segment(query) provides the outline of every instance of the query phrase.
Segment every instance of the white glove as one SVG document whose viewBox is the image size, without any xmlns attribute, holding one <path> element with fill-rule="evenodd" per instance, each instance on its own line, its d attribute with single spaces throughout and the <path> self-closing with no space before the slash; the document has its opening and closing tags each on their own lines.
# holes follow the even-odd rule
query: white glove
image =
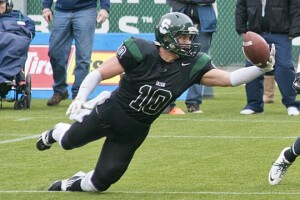
<svg viewBox="0 0 300 200">
<path fill-rule="evenodd" d="M 104 91 L 99 94 L 99 95 L 92 99 L 82 105 L 82 106 L 84 109 L 88 109 L 90 110 L 94 109 L 96 105 L 100 105 L 100 104 L 104 103 L 105 100 L 110 97 L 111 93 L 110 91 Z"/>
<path fill-rule="evenodd" d="M 270 55 L 268 62 L 266 63 L 266 67 L 263 68 L 264 73 L 265 72 L 269 72 L 273 70 L 274 69 L 275 59 L 275 46 L 273 43 L 271 48 Z"/>
<path fill-rule="evenodd" d="M 74 120 L 81 123 L 83 119 L 84 116 L 89 115 L 96 106 L 97 105 L 99 105 L 105 102 L 105 100 L 109 98 L 111 94 L 111 92 L 107 91 L 102 91 L 98 96 L 91 100 L 87 102 L 84 102 L 81 106 L 81 108 L 78 112 L 70 113 L 69 118 L 70 120 Z M 71 107 L 72 103 L 70 106 Z"/>
<path fill-rule="evenodd" d="M 67 110 L 66 113 L 66 115 L 78 114 L 80 111 L 83 105 L 86 101 L 82 99 L 75 99 L 70 105 Z"/>
<path fill-rule="evenodd" d="M 83 121 L 83 117 L 90 114 L 92 111 L 93 110 L 87 109 L 80 109 L 80 112 L 75 114 L 71 114 L 69 115 L 69 119 L 72 120 L 76 121 L 80 123 Z"/>
</svg>

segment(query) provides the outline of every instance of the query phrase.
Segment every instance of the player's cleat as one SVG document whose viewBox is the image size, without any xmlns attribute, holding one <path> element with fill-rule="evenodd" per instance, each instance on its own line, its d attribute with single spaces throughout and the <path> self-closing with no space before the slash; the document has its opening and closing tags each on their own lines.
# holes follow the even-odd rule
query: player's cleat
<svg viewBox="0 0 300 200">
<path fill-rule="evenodd" d="M 71 191 L 70 188 L 74 182 L 80 179 L 83 179 L 85 176 L 87 174 L 81 171 L 80 171 L 78 172 L 71 177 L 72 178 L 61 180 L 55 181 L 48 189 L 48 191 Z"/>
<path fill-rule="evenodd" d="M 61 188 L 62 185 L 62 181 L 58 180 L 60 181 L 55 181 L 48 189 L 48 191 L 62 191 L 62 188 L 61 190 L 62 187 Z"/>
<path fill-rule="evenodd" d="M 48 130 L 42 133 L 42 135 L 38 138 L 36 143 L 36 147 L 39 151 L 43 151 L 49 149 L 50 149 L 50 148 L 52 144 L 48 142 L 48 139 L 49 133 L 53 131 L 53 129 L 49 130 Z"/>
<path fill-rule="evenodd" d="M 277 159 L 273 164 L 270 170 L 268 180 L 270 185 L 275 185 L 279 184 L 291 163 L 286 160 L 284 156 L 284 152 L 289 149 L 289 147 L 285 147 L 287 148 L 284 148 Z"/>
</svg>

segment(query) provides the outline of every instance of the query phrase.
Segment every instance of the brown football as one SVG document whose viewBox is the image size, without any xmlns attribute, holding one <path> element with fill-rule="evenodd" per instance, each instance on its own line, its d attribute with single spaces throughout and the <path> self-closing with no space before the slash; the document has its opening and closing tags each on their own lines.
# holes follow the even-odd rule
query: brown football
<svg viewBox="0 0 300 200">
<path fill-rule="evenodd" d="M 270 55 L 270 50 L 269 46 L 262 36 L 259 35 L 259 34 L 249 31 L 247 33 L 243 35 L 243 50 L 246 57 L 251 63 L 259 67 L 263 68 L 265 67 Z"/>
</svg>

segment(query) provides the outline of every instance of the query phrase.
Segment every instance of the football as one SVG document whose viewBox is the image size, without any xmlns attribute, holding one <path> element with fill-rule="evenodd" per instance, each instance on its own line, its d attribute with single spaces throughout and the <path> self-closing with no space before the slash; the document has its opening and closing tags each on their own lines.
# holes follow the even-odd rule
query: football
<svg viewBox="0 0 300 200">
<path fill-rule="evenodd" d="M 242 47 L 243 45 L 243 51 L 248 61 L 257 66 L 263 68 L 265 67 L 270 55 L 270 50 L 269 46 L 262 36 L 259 35 L 259 34 L 249 31 L 247 33 L 243 35 L 243 42 Z"/>
</svg>

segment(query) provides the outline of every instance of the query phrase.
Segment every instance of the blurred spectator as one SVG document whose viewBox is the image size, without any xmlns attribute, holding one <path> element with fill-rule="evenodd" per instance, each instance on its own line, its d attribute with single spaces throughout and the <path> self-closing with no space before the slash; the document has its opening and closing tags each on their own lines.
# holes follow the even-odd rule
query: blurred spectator
<svg viewBox="0 0 300 200">
<path fill-rule="evenodd" d="M 0 0 L 0 84 L 8 80 L 12 77 L 16 76 L 16 80 L 19 85 L 24 81 L 24 75 L 20 72 L 25 65 L 26 60 L 29 46 L 31 41 L 35 35 L 35 25 L 33 20 L 28 17 L 23 15 L 19 10 L 13 10 L 13 0 Z"/>
<path fill-rule="evenodd" d="M 56 0 L 55 13 L 54 17 L 51 8 L 53 0 L 43 0 L 42 4 L 43 8 L 43 17 L 48 23 L 53 20 L 51 29 L 51 33 L 49 43 L 49 56 L 53 71 L 53 76 L 54 82 L 53 87 L 54 93 L 50 100 L 47 103 L 48 106 L 55 106 L 59 104 L 61 100 L 67 99 L 69 95 L 67 90 L 66 75 L 66 67 L 70 52 L 73 39 L 75 40 L 76 56 L 76 64 L 74 72 L 75 80 L 72 87 L 72 99 L 76 98 L 81 83 L 89 72 L 93 42 L 96 25 L 96 19 L 98 23 L 103 23 L 108 18 L 110 5 L 110 0 L 100 0 L 100 4 L 101 8 L 97 17 L 97 0 L 74 0 L 70 1 Z"/>
<path fill-rule="evenodd" d="M 171 7 L 173 12 L 180 12 L 184 13 L 190 17 L 200 33 L 195 37 L 195 42 L 201 43 L 201 52 L 209 53 L 210 48 L 212 39 L 212 34 L 216 31 L 217 17 L 217 6 L 215 0 L 167 0 L 167 2 Z M 193 113 L 204 113 L 200 108 L 202 101 L 204 93 L 208 96 L 213 97 L 213 88 L 197 84 L 195 84 L 189 88 L 187 94 L 186 98 L 185 103 L 187 107 L 187 111 Z M 175 106 L 174 102 L 170 104 L 170 107 L 166 110 L 167 114 L 169 112 L 173 113 L 172 110 Z"/>
<path fill-rule="evenodd" d="M 291 39 L 300 35 L 300 0 L 284 0 L 280 1 L 276 0 L 263 0 L 259 1 L 247 0 L 237 0 L 236 7 L 236 30 L 239 34 L 243 34 L 250 30 L 261 35 L 267 42 L 270 46 L 274 42 L 276 49 L 276 61 L 274 69 L 274 75 L 282 96 L 282 102 L 285 106 L 289 115 L 299 115 L 299 102 L 296 101 L 296 93 L 291 86 L 295 76 L 295 73 L 292 57 L 292 46 Z M 247 104 L 239 114 L 250 114 L 261 113 L 264 111 L 263 92 L 263 82 L 264 76 L 261 76 L 251 82 L 246 84 Z M 246 67 L 252 65 L 248 62 L 246 62 Z"/>
<path fill-rule="evenodd" d="M 266 103 L 274 103 L 275 101 L 275 86 L 274 71 L 267 73 L 264 75 L 264 87 L 263 102 Z"/>
</svg>

